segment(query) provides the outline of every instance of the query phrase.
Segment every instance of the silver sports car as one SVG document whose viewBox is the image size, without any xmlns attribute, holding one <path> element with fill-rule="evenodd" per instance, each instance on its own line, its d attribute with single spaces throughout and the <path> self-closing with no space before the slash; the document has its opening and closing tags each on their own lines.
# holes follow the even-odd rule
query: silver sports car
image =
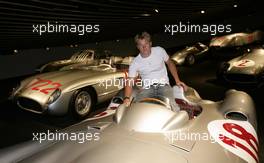
<svg viewBox="0 0 264 163">
<path fill-rule="evenodd" d="M 71 112 L 78 117 L 85 117 L 91 110 L 95 104 L 111 99 L 119 90 L 123 88 L 123 84 L 122 82 L 125 76 L 125 72 L 112 67 L 108 64 L 101 64 L 93 66 L 85 65 L 73 65 L 67 70 L 57 71 L 39 74 L 25 79 L 21 83 L 13 92 L 11 97 L 20 108 L 33 112 L 42 114 L 43 113 L 47 113 L 55 115 L 63 115 L 69 112 Z"/>
<path fill-rule="evenodd" d="M 263 39 L 263 32 L 258 30 L 256 30 L 256 31 L 248 33 L 235 33 L 227 35 L 216 37 L 212 38 L 212 39 L 209 45 L 210 48 L 214 48 L 219 49 L 225 47 L 234 47 L 241 46 L 253 43 L 259 41 Z"/>
<path fill-rule="evenodd" d="M 39 69 L 35 70 L 41 73 L 54 71 L 59 70 L 64 67 L 75 64 L 92 64 L 94 62 L 95 52 L 94 50 L 86 49 L 85 50 L 79 51 L 72 55 L 70 59 L 56 61 L 48 63 L 42 66 Z"/>
<path fill-rule="evenodd" d="M 194 45 L 189 47 L 186 47 L 185 49 L 178 51 L 171 56 L 171 58 L 177 66 L 178 65 L 184 65 L 182 64 L 190 65 L 194 64 L 196 59 L 197 59 L 204 56 L 208 50 L 209 49 L 208 46 L 205 45 L 199 42 Z"/>
<path fill-rule="evenodd" d="M 219 79 L 223 79 L 229 82 L 239 83 L 244 84 L 261 84 L 264 80 L 264 49 L 261 47 L 255 47 L 251 49 L 248 49 L 248 51 L 244 52 L 244 54 L 229 61 L 221 64 L 217 72 L 217 76 Z"/>
<path fill-rule="evenodd" d="M 122 98 L 114 98 L 107 110 L 98 114 L 91 118 L 72 126 L 58 132 L 34 133 L 30 142 L 23 143 L 0 151 L 0 162 L 24 162 L 55 163 L 59 162 L 98 163 L 129 163 L 133 162 L 142 163 L 159 163 L 163 162 L 170 163 L 246 163 L 255 163 L 259 162 L 258 155 L 258 138 L 256 132 L 257 125 L 254 105 L 250 96 L 244 92 L 233 90 L 229 90 L 222 101 L 215 102 L 208 100 L 203 100 L 194 89 L 190 88 L 184 93 L 182 88 L 174 87 L 174 91 L 175 99 L 181 111 L 177 112 L 172 111 L 167 97 L 149 97 L 133 103 L 127 107 L 122 103 Z"/>
</svg>

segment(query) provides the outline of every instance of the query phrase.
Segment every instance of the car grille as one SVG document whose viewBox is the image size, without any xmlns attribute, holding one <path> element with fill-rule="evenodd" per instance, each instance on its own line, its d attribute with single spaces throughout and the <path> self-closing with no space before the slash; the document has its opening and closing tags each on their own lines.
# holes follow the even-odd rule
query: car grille
<svg viewBox="0 0 264 163">
<path fill-rule="evenodd" d="M 226 80 L 235 82 L 248 83 L 256 83 L 258 82 L 257 77 L 253 75 L 241 74 L 225 74 L 225 76 Z"/>
<path fill-rule="evenodd" d="M 17 104 L 24 109 L 39 113 L 42 113 L 43 111 L 43 110 L 40 104 L 37 102 L 33 100 L 27 98 L 21 97 L 20 96 L 17 100 Z"/>
</svg>

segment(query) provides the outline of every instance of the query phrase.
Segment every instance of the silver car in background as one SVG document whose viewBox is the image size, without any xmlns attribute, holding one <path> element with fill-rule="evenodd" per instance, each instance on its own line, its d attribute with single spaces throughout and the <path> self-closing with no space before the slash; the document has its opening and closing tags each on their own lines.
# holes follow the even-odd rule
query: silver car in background
<svg viewBox="0 0 264 163">
<path fill-rule="evenodd" d="M 251 49 L 246 49 L 249 51 L 245 51 L 244 54 L 231 60 L 227 62 L 223 62 L 220 66 L 217 72 L 217 76 L 219 79 L 223 79 L 226 81 L 234 83 L 249 84 L 259 84 L 263 83 L 264 79 L 264 49 L 261 47 L 254 47 Z"/>
<path fill-rule="evenodd" d="M 199 57 L 200 58 L 205 56 L 208 51 L 209 47 L 199 42 L 192 46 L 187 46 L 185 49 L 178 51 L 171 56 L 172 62 L 173 60 L 176 65 L 182 65 L 184 64 L 189 65 L 193 65 Z"/>
<path fill-rule="evenodd" d="M 73 65 L 67 69 L 40 74 L 24 79 L 16 89 L 15 88 L 10 98 L 21 108 L 36 113 L 42 114 L 46 113 L 54 115 L 64 115 L 67 113 L 73 113 L 73 115 L 79 118 L 83 118 L 90 113 L 90 112 L 95 105 L 104 101 L 110 100 L 119 90 L 123 88 L 123 80 L 125 76 L 125 71 L 117 69 L 108 64 L 101 64 L 99 65 Z"/>
<path fill-rule="evenodd" d="M 209 45 L 210 48 L 219 49 L 227 47 L 237 47 L 254 43 L 255 42 L 261 41 L 263 38 L 263 32 L 259 30 L 255 30 L 257 31 L 246 33 L 245 32 L 235 33 L 231 34 L 217 37 L 212 38 Z"/>
<path fill-rule="evenodd" d="M 122 99 L 115 97 L 112 101 L 107 110 L 100 113 L 82 122 L 55 133 L 39 134 L 35 133 L 33 140 L 5 149 L 0 150 L 0 162 L 46 162 L 53 163 L 62 162 L 95 163 L 129 163 L 133 162 L 142 163 L 159 163 L 163 162 L 170 163 L 237 163 L 255 163 L 259 162 L 258 155 L 258 138 L 256 132 L 257 125 L 256 116 L 254 105 L 252 98 L 244 92 L 233 90 L 227 91 L 224 99 L 217 102 L 201 99 L 199 95 L 194 89 L 189 88 L 185 93 L 181 87 L 173 87 L 176 102 L 181 110 L 177 112 L 172 111 L 167 97 L 158 96 L 145 98 L 138 102 L 133 102 L 127 107 L 122 103 Z"/>
</svg>

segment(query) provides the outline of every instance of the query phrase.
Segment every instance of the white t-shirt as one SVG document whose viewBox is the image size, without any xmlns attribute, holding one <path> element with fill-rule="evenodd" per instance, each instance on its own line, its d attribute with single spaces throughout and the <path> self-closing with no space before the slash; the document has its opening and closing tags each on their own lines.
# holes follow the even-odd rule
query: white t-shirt
<svg viewBox="0 0 264 163">
<path fill-rule="evenodd" d="M 169 57 L 165 50 L 161 47 L 152 47 L 151 49 L 151 53 L 148 57 L 144 58 L 139 54 L 137 57 L 135 57 L 133 61 L 129 67 L 129 70 L 128 77 L 136 77 L 138 73 L 139 74 L 142 80 L 143 89 L 155 83 L 168 84 L 169 84 L 169 81 L 166 67 L 165 62 L 168 61 Z"/>
</svg>

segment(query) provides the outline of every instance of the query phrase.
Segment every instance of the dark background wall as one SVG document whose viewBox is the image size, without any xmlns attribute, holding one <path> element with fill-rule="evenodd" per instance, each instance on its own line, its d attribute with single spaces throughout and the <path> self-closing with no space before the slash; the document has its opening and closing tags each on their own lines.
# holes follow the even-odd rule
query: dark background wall
<svg viewBox="0 0 264 163">
<path fill-rule="evenodd" d="M 138 54 L 134 44 L 133 38 L 126 38 L 122 39 L 78 45 L 71 47 L 68 45 L 64 47 L 49 47 L 49 50 L 44 49 L 27 49 L 23 50 L 19 49 L 17 54 L 10 50 L 9 55 L 0 55 L 0 79 L 10 78 L 24 75 L 28 75 L 34 73 L 36 68 L 43 64 L 53 61 L 61 59 L 65 59 L 69 58 L 73 53 L 82 49 L 87 48 L 101 50 L 110 50 L 113 54 L 122 56 L 133 55 Z M 172 36 L 168 33 L 161 32 L 163 33 L 153 34 L 153 46 L 158 45 L 163 47 L 167 49 L 173 49 L 177 50 L 183 46 L 194 43 L 198 41 L 204 42 L 208 42 L 213 36 L 208 33 L 178 33 Z M 261 15 L 249 15 L 245 17 L 238 17 L 235 19 L 226 20 L 210 23 L 213 24 L 232 24 L 232 32 L 237 32 L 244 31 L 248 29 L 261 29 L 263 23 Z M 117 31 L 113 31 L 113 35 Z M 179 24 L 176 21 L 175 24 Z M 168 51 L 171 53 L 173 51 Z"/>
</svg>

